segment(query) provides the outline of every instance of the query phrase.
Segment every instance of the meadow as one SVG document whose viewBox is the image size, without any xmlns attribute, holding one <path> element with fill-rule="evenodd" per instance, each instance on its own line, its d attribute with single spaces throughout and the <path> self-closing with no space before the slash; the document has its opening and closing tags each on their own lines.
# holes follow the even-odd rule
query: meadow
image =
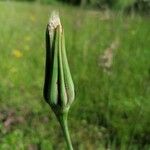
<svg viewBox="0 0 150 150">
<path fill-rule="evenodd" d="M 55 117 L 48 104 L 44 100 L 43 93 L 45 58 L 45 30 L 50 14 L 54 10 L 59 10 L 61 19 L 65 30 L 67 53 L 71 71 L 75 86 L 76 97 L 69 113 L 69 127 L 73 144 L 75 150 L 150 150 L 150 21 L 148 16 L 141 16 L 136 14 L 126 15 L 121 12 L 103 11 L 85 9 L 61 4 L 46 5 L 42 5 L 38 3 L 16 2 L 5 1 L 0 3 L 0 150 L 65 150 L 66 146 L 60 127 Z"/>
</svg>

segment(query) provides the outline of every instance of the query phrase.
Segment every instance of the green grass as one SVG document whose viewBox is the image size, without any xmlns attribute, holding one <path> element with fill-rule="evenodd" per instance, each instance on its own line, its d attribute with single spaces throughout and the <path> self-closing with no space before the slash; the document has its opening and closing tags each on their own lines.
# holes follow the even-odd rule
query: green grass
<svg viewBox="0 0 150 150">
<path fill-rule="evenodd" d="M 121 150 L 150 150 L 150 121 L 149 117 L 150 113 L 150 49 L 150 26 L 149 28 L 150 21 L 147 17 L 133 16 L 124 16 L 110 12 L 103 12 L 90 11 L 58 4 L 54 6 L 41 5 L 37 3 L 19 3 L 9 2 L 0 2 L 0 150 L 22 150 L 35 147 L 44 150 L 62 150 L 66 148 L 63 136 L 60 128 L 53 113 L 45 102 L 42 95 L 44 76 L 45 50 L 45 28 L 51 11 L 55 9 L 59 10 L 65 30 L 68 58 L 75 85 L 76 93 L 76 98 L 69 114 L 69 126 L 72 139 L 75 150 L 103 150 L 105 144 L 115 150 L 120 147 Z M 105 50 L 116 38 L 119 42 L 119 47 L 116 49 L 110 74 L 103 71 L 99 64 L 99 59 Z M 15 121 L 9 125 L 10 129 L 3 124 L 12 116 L 16 119 L 21 118 L 22 121 Z M 10 111 L 13 111 L 13 115 L 8 115 Z M 109 13 L 110 17 L 105 14 Z M 1 113 L 3 118 L 1 120 Z"/>
</svg>

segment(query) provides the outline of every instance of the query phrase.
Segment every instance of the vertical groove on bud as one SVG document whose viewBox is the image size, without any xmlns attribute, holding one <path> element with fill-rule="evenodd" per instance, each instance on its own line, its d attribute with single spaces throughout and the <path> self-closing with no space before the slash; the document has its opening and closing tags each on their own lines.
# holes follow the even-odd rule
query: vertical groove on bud
<svg viewBox="0 0 150 150">
<path fill-rule="evenodd" d="M 60 27 L 59 29 L 59 75 L 58 80 L 60 84 L 60 89 L 58 89 L 58 93 L 60 93 L 60 98 L 62 102 L 62 106 L 65 107 L 67 103 L 67 96 L 65 87 L 64 74 L 63 70 L 62 57 L 62 48 L 61 43 L 62 45 L 61 40 L 62 36 L 61 35 L 62 33 Z"/>
</svg>

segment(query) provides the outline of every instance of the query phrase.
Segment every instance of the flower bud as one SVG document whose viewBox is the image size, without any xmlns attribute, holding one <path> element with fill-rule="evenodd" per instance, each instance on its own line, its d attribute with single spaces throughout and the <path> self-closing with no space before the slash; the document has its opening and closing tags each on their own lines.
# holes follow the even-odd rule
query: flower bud
<svg viewBox="0 0 150 150">
<path fill-rule="evenodd" d="M 74 99 L 74 86 L 71 75 L 70 71 L 66 54 L 65 44 L 64 31 L 60 22 L 59 15 L 55 13 L 53 13 L 51 19 L 50 19 L 46 29 L 46 59 L 45 74 L 44 93 L 44 97 L 47 102 L 51 106 L 55 113 L 62 113 L 68 111 L 70 106 Z"/>
</svg>

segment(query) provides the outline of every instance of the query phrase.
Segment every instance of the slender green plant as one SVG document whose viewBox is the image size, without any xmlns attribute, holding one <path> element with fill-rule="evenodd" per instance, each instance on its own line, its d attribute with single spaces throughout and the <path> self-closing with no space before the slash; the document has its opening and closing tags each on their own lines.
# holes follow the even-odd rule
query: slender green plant
<svg viewBox="0 0 150 150">
<path fill-rule="evenodd" d="M 67 145 L 68 149 L 69 150 L 73 150 L 73 149 L 68 129 L 67 119 L 70 106 L 72 103 L 74 99 L 74 86 L 71 75 L 70 71 L 66 54 L 65 45 L 64 31 L 62 26 L 60 20 L 58 13 L 54 12 L 53 12 L 46 29 L 46 57 L 45 76 L 44 93 L 44 97 L 46 101 L 50 106 L 54 112 L 62 128 Z"/>
</svg>

